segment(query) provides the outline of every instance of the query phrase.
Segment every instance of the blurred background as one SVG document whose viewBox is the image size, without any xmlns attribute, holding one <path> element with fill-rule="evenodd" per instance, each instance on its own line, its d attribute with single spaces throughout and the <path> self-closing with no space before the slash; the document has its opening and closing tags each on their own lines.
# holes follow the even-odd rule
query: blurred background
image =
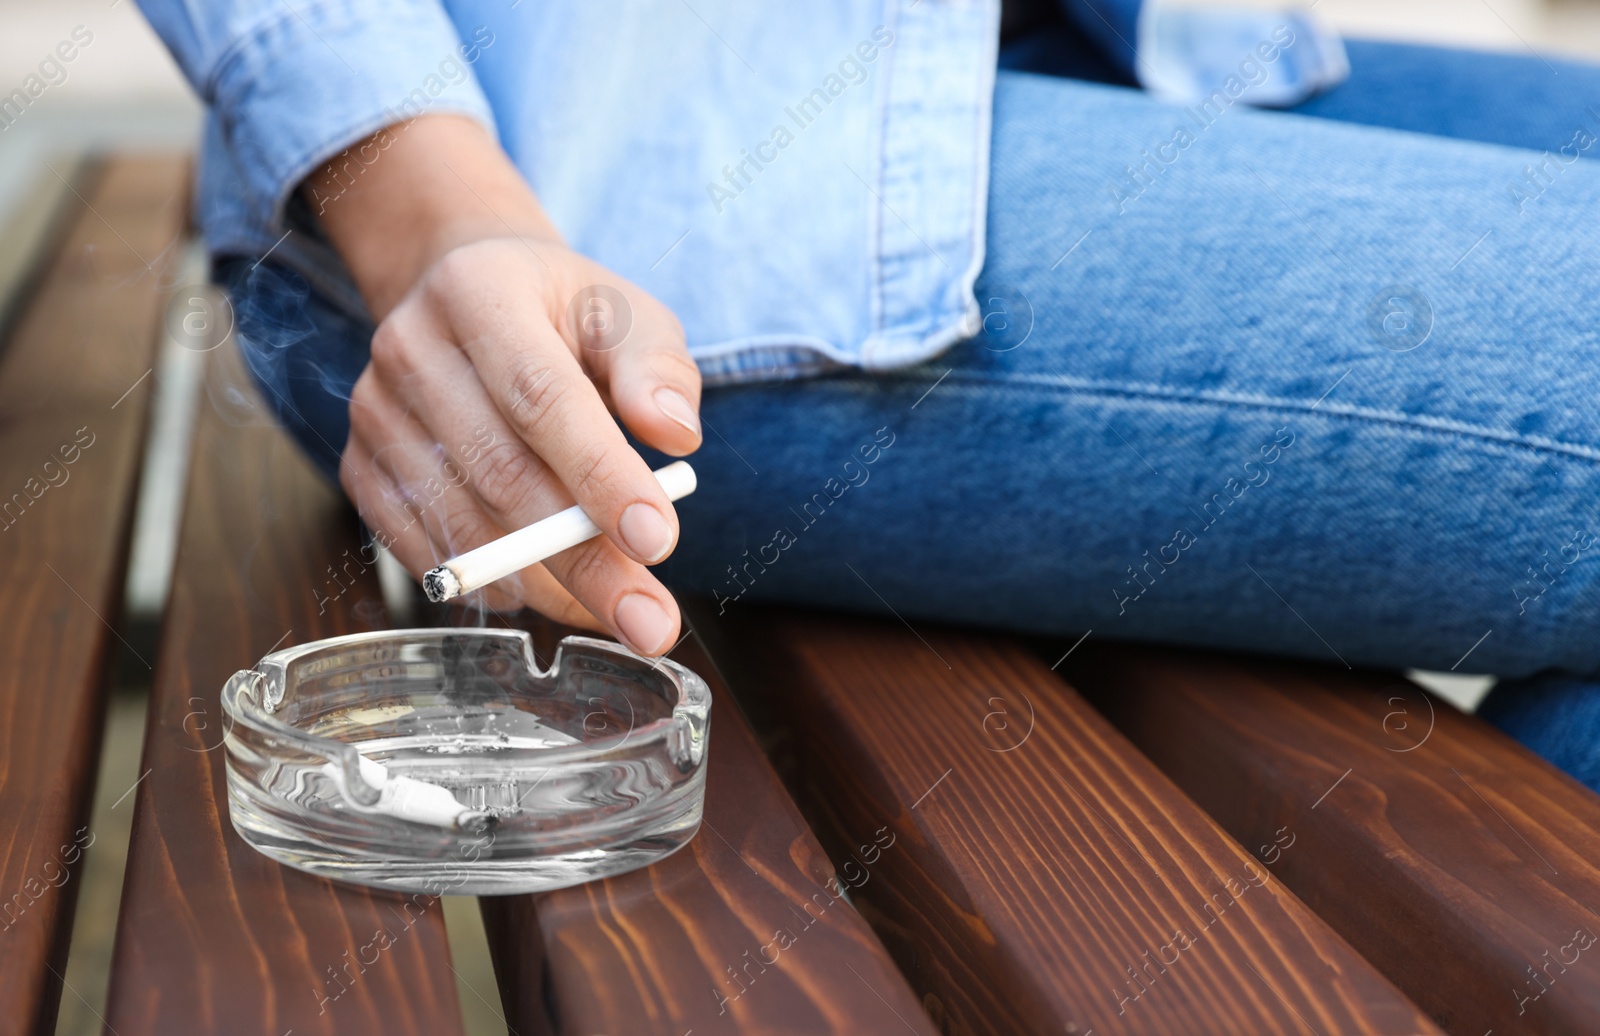
<svg viewBox="0 0 1600 1036">
<path fill-rule="evenodd" d="M 18 117 L 0 117 L 0 282 L 0 302 L 8 292 L 7 275 L 27 246 L 17 228 L 28 224 L 27 205 L 38 183 L 87 150 L 193 150 L 202 107 L 131 0 L 57 0 L 47 3 L 0 0 L 0 88 L 8 90 L 37 69 L 41 59 L 80 26 L 92 35 L 65 74 Z M 57 1032 L 73 1036 L 99 1034 L 131 811 L 110 812 L 107 800 L 137 779 L 149 673 L 134 666 L 123 674 L 112 698 L 93 825 L 98 840 L 87 858 Z M 1311 0 L 1307 6 L 1346 35 L 1448 44 L 1472 48 L 1600 60 L 1600 0 Z M 170 343 L 158 372 L 157 407 L 136 529 L 126 608 L 129 638 L 138 646 L 153 645 L 172 558 L 198 375 L 195 354 Z M 468 1033 L 506 1032 L 474 899 L 447 897 L 447 918 Z M 1488 678 L 1413 673 L 1418 680 L 1470 709 L 1492 681 Z M 203 259 L 192 253 L 183 277 L 190 283 L 204 278 Z M 1230 0 L 1234 5 L 1285 6 L 1268 0 Z"/>
</svg>

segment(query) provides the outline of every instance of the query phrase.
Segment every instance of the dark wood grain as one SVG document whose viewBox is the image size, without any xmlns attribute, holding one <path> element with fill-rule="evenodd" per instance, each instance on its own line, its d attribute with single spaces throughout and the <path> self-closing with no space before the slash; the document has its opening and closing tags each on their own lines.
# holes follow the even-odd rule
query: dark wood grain
<svg viewBox="0 0 1600 1036">
<path fill-rule="evenodd" d="M 840 894 L 850 888 L 850 878 L 836 872 L 757 746 L 749 727 L 698 643 L 691 637 L 672 656 L 708 679 L 714 695 L 704 823 L 690 845 L 648 869 L 537 896 L 485 900 L 483 908 L 510 1025 L 523 1036 L 546 1031 L 571 1036 L 605 1033 L 675 1036 L 719 1034 L 933 1033 L 937 1031 L 871 928 Z M 541 622 L 544 659 L 555 642 L 551 628 Z M 875 831 L 862 830 L 858 836 L 870 845 Z"/>
<path fill-rule="evenodd" d="M 1600 798 L 1477 719 L 1431 698 L 1401 677 L 1190 652 L 1086 645 L 1072 656 L 1073 677 L 1136 744 L 1293 890 L 1451 1032 L 1466 1036 L 1600 1032 Z"/>
<path fill-rule="evenodd" d="M 170 248 L 183 229 L 188 165 L 171 157 L 117 161 L 78 185 L 66 237 L 20 311 L 0 363 L 0 649 L 0 1033 L 50 1032 L 56 1012 L 74 901 L 85 848 L 91 853 L 94 834 L 87 826 L 101 728 L 107 663 L 112 653 L 148 409 L 150 378 L 134 387 L 153 362 Z"/>
<path fill-rule="evenodd" d="M 712 607 L 698 607 L 699 627 L 716 629 L 711 651 L 773 735 L 798 800 L 842 868 L 862 832 L 887 825 L 897 838 L 855 895 L 937 1020 L 953 1033 L 1409 1033 L 1437 1031 L 1422 1013 L 1168 781 L 1098 714 L 1022 647 L 1000 638 L 865 619 L 738 608 L 719 621 Z"/>
<path fill-rule="evenodd" d="M 237 1036 L 458 1033 L 462 1020 L 438 903 L 319 879 L 273 862 L 244 843 L 228 823 L 219 692 L 226 678 L 275 647 L 383 626 L 384 614 L 373 568 L 362 564 L 355 515 L 276 429 L 229 347 L 214 352 L 200 418 L 173 588 L 162 638 L 139 783 L 107 1012 L 108 1028 L 120 1036 L 219 1033 Z"/>
</svg>

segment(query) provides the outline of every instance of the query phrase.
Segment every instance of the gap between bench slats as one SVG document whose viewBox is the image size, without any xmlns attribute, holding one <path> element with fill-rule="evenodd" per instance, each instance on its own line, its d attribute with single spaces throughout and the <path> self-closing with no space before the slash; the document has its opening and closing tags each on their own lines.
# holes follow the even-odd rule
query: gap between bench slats
<svg viewBox="0 0 1600 1036">
<path fill-rule="evenodd" d="M 1430 696 L 1401 677 L 1271 661 L 1139 647 L 1086 645 L 1071 656 L 1073 679 L 1125 733 L 1234 836 L 1262 856 L 1277 876 L 1450 1031 L 1465 1036 L 1591 1032 L 1600 1027 L 1600 798 L 1485 724 Z"/>
<path fill-rule="evenodd" d="M 228 820 L 219 693 L 226 678 L 276 647 L 383 627 L 385 620 L 374 569 L 360 549 L 355 516 L 274 425 L 229 344 L 210 355 L 171 598 L 161 640 L 139 784 L 107 1007 L 107 1027 L 122 1036 L 225 1033 L 229 1036 L 459 1034 L 462 1019 L 438 902 L 329 881 L 277 864 L 238 838 Z"/>
<path fill-rule="evenodd" d="M 178 157 L 113 160 L 74 185 L 63 244 L 19 303 L 14 332 L 0 359 L 0 654 L 0 1033 L 50 1032 L 54 1025 L 84 850 L 93 852 L 94 833 L 87 825 L 102 723 L 107 663 L 112 657 L 145 431 L 164 285 L 185 219 L 187 161 Z"/>
<path fill-rule="evenodd" d="M 546 894 L 483 900 L 483 911 L 510 1025 L 523 1036 L 549 1031 L 568 1036 L 610 1033 L 712 1036 L 716 1034 L 937 1033 L 872 929 L 847 902 L 855 872 L 838 875 L 756 744 L 749 727 L 698 643 L 691 636 L 671 655 L 708 680 L 713 696 L 705 821 L 691 844 L 650 868 Z M 534 620 L 540 659 L 551 659 L 557 634 L 551 625 Z M 868 845 L 890 833 L 864 829 L 855 834 Z"/>
<path fill-rule="evenodd" d="M 887 825 L 897 838 L 855 896 L 946 1031 L 994 1033 L 1412 1033 L 1437 1031 L 1425 1016 L 1027 651 L 1007 639 L 868 619 L 737 607 L 720 619 L 703 603 L 694 609 L 714 656 L 781 746 L 798 800 L 839 861 L 854 851 L 855 832 Z"/>
</svg>

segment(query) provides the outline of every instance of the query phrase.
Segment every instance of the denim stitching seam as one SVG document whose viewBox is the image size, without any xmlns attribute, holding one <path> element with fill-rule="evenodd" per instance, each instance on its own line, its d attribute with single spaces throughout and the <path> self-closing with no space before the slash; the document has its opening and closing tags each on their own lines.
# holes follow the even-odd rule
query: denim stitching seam
<svg viewBox="0 0 1600 1036">
<path fill-rule="evenodd" d="M 1443 436 L 1466 437 L 1538 453 L 1552 453 L 1600 463 L 1600 449 L 1552 440 L 1541 440 L 1491 428 L 1447 419 L 1404 414 L 1342 404 L 1326 404 L 1318 411 L 1313 410 L 1319 403 L 1278 397 L 1188 392 L 1151 385 L 1105 383 L 1059 377 L 1028 375 L 1004 379 L 975 376 L 956 371 L 947 380 L 951 384 L 965 383 L 978 387 L 1007 389 L 1028 388 L 1057 388 L 1106 396 L 1208 405 L 1221 408 L 1243 406 L 1266 410 L 1285 410 L 1309 414 L 1315 412 L 1337 417 Z"/>
</svg>

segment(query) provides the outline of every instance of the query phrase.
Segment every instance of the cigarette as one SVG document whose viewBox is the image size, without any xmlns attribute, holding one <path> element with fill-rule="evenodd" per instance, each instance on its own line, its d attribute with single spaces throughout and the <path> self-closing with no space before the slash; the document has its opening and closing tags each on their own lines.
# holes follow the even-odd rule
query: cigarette
<svg viewBox="0 0 1600 1036">
<path fill-rule="evenodd" d="M 363 811 L 380 812 L 402 819 L 442 828 L 455 828 L 480 833 L 488 829 L 493 819 L 491 814 L 463 805 L 449 789 L 434 783 L 392 773 L 386 766 L 365 756 L 358 755 L 359 772 L 366 783 L 379 791 L 379 799 L 373 807 L 362 807 L 346 794 L 347 804 Z M 344 770 L 330 761 L 322 769 L 340 788 L 344 789 Z"/>
<path fill-rule="evenodd" d="M 422 579 L 427 598 L 436 603 L 443 602 L 481 588 L 599 535 L 602 531 L 577 504 L 564 510 L 451 559 L 426 573 Z M 693 493 L 697 484 L 696 474 L 687 462 L 676 461 L 653 472 L 669 499 L 675 501 Z"/>
</svg>

